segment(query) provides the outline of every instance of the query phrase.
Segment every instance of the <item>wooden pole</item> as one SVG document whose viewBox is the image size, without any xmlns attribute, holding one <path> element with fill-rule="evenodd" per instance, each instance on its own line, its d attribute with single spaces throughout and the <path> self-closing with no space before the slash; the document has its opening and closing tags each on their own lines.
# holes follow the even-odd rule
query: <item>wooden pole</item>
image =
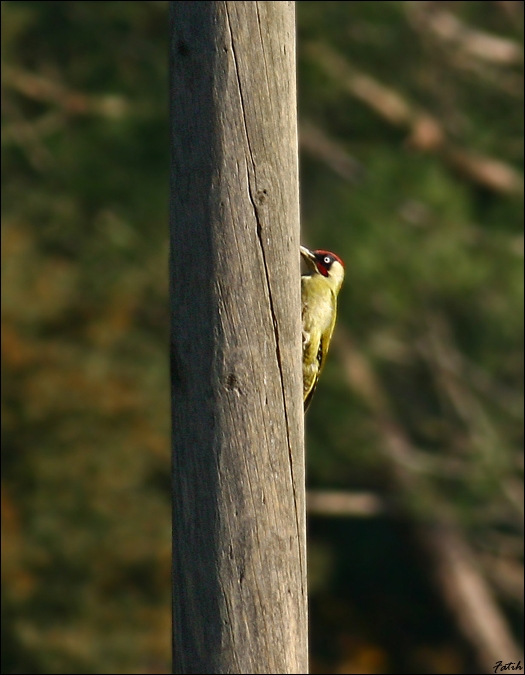
<svg viewBox="0 0 525 675">
<path fill-rule="evenodd" d="M 173 494 L 173 609 L 174 673 L 307 673 L 307 639 L 304 462 L 301 355 L 298 166 L 295 67 L 295 13 L 294 2 L 171 2 L 170 43 L 171 157 L 170 235 Z"/>
</svg>

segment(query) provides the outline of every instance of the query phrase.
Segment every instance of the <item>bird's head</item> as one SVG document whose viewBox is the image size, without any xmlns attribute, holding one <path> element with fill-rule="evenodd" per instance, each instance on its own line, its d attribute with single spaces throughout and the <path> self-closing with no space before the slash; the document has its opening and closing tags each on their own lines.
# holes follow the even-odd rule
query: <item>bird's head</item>
<svg viewBox="0 0 525 675">
<path fill-rule="evenodd" d="M 312 274 L 318 274 L 325 278 L 333 287 L 335 293 L 337 294 L 342 284 L 344 277 L 344 265 L 341 259 L 335 254 L 325 250 L 316 250 L 312 251 L 301 245 L 300 250 L 301 254 Z"/>
</svg>

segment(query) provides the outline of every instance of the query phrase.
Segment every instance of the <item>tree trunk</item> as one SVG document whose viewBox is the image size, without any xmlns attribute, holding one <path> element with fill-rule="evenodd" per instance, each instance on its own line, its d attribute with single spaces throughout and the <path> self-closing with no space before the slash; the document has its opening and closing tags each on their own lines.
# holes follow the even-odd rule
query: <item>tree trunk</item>
<svg viewBox="0 0 525 675">
<path fill-rule="evenodd" d="M 302 673 L 307 671 L 304 459 L 301 350 L 298 172 L 295 67 L 295 19 L 293 2 L 178 2 L 171 2 L 170 50 L 171 132 L 172 155 L 170 217 L 171 348 L 172 376 L 174 673 Z"/>
</svg>

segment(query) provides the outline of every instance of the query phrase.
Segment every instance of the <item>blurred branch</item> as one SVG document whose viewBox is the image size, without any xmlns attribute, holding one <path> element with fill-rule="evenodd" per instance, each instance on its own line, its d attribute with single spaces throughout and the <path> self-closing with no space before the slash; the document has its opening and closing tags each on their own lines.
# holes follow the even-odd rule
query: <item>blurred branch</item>
<svg viewBox="0 0 525 675">
<path fill-rule="evenodd" d="M 506 532 L 502 532 L 491 529 L 483 533 L 479 546 L 482 550 L 498 557 L 511 557 L 515 559 L 523 559 L 524 549 L 524 541 L 523 536 Z"/>
<path fill-rule="evenodd" d="M 525 587 L 524 582 L 524 568 L 523 563 L 519 562 L 514 558 L 492 555 L 488 553 L 481 554 L 481 562 L 486 573 L 500 594 L 502 596 L 516 603 L 523 608 Z"/>
<path fill-rule="evenodd" d="M 331 169 L 342 178 L 352 183 L 358 182 L 361 178 L 364 172 L 364 167 L 355 159 L 345 151 L 337 141 L 328 137 L 324 131 L 308 120 L 301 120 L 299 128 L 299 140 L 301 148 L 317 159 L 321 160 Z"/>
<path fill-rule="evenodd" d="M 409 18 L 414 23 L 428 31 L 451 46 L 458 48 L 480 60 L 502 65 L 510 65 L 523 63 L 524 54 L 522 46 L 515 41 L 474 28 L 461 20 L 451 12 L 441 9 L 436 9 L 434 3 L 410 1 L 404 3 Z"/>
<path fill-rule="evenodd" d="M 515 97 L 523 98 L 523 76 L 512 67 L 523 63 L 523 49 L 520 44 L 508 38 L 494 35 L 471 27 L 450 11 L 437 9 L 437 3 L 427 2 L 405 2 L 404 5 L 408 21 L 414 30 L 420 35 L 422 44 L 435 54 L 436 49 L 452 68 L 465 71 L 473 74 L 493 87 Z"/>
<path fill-rule="evenodd" d="M 366 492 L 352 492 L 309 490 L 307 493 L 306 505 L 308 514 L 325 516 L 368 517 L 377 515 L 385 512 L 385 506 L 383 500 L 376 495 Z"/>
<path fill-rule="evenodd" d="M 358 70 L 326 44 L 319 42 L 305 44 L 303 48 L 305 52 L 320 64 L 328 75 L 339 82 L 346 90 L 371 108 L 382 117 L 390 123 L 397 126 L 402 126 L 413 124 L 415 120 L 415 112 L 402 96 L 380 83 L 370 76 Z M 435 143 L 441 143 L 442 133 L 439 124 L 435 121 L 437 137 Z"/>
<path fill-rule="evenodd" d="M 523 490 L 505 466 L 507 459 L 506 453 L 501 453 L 503 442 L 483 407 L 462 380 L 463 364 L 460 353 L 454 346 L 450 329 L 444 317 L 435 313 L 427 315 L 426 319 L 428 328 L 424 338 L 418 343 L 418 349 L 429 365 L 435 377 L 437 388 L 444 392 L 459 417 L 467 428 L 473 447 L 482 453 L 489 466 L 495 471 L 503 493 L 508 501 L 519 515 L 521 524 L 523 524 L 524 513 L 523 504 Z"/>
<path fill-rule="evenodd" d="M 517 19 L 523 18 L 523 0 L 494 0 L 494 4 L 500 8 L 511 20 L 513 25 Z"/>
<path fill-rule="evenodd" d="M 498 660 L 517 661 L 523 658 L 520 648 L 516 645 L 507 622 L 499 608 L 470 548 L 454 527 L 440 525 L 419 530 L 435 562 L 434 571 L 442 593 L 454 615 L 459 627 L 477 653 L 481 666 L 489 672 Z"/>
<path fill-rule="evenodd" d="M 65 117 L 62 111 L 50 111 L 33 122 L 28 121 L 23 115 L 19 108 L 9 96 L 2 96 L 2 112 L 6 120 L 10 118 L 11 122 L 4 122 L 2 126 L 2 146 L 13 144 L 20 146 L 26 154 L 29 162 L 36 170 L 42 172 L 49 168 L 54 161 L 51 153 L 42 141 L 42 137 L 62 127 L 65 121 Z"/>
<path fill-rule="evenodd" d="M 411 441 L 394 419 L 387 397 L 366 358 L 356 348 L 347 332 L 340 326 L 333 340 L 348 384 L 370 409 L 381 437 L 384 457 L 393 479 L 402 494 L 424 503 L 430 522 L 415 526 L 421 541 L 431 554 L 435 577 L 445 601 L 455 617 L 458 626 L 472 646 L 482 667 L 489 670 L 498 659 L 518 660 L 520 651 L 513 639 L 511 631 L 476 561 L 475 555 L 459 529 L 448 504 L 438 497 L 428 481 L 411 470 L 414 453 Z"/>
<path fill-rule="evenodd" d="M 523 412 L 524 404 L 522 392 L 517 392 L 497 381 L 492 377 L 478 364 L 472 362 L 463 354 L 457 353 L 462 358 L 463 364 L 463 371 L 468 379 L 469 383 L 481 394 L 488 398 L 503 411 L 507 414 L 521 422 L 523 419 Z"/>
<path fill-rule="evenodd" d="M 4 125 L 2 129 L 2 144 L 8 144 L 11 142 L 19 142 L 21 136 L 30 137 L 34 139 L 49 135 L 62 128 L 66 118 L 60 111 L 52 111 L 31 122 L 27 121 L 20 116 L 19 120 Z"/>
<path fill-rule="evenodd" d="M 37 101 L 51 103 L 63 109 L 65 113 L 72 115 L 89 114 L 95 114 L 111 118 L 120 118 L 126 113 L 128 105 L 124 97 L 117 95 L 110 95 L 94 96 L 71 90 L 59 83 L 44 76 L 35 74 L 2 62 L 2 87 L 11 89 L 26 97 Z"/>
<path fill-rule="evenodd" d="M 457 170 L 475 182 L 497 192 L 521 195 L 523 194 L 523 176 L 510 165 L 500 160 L 481 155 L 451 145 L 444 149 L 443 157 Z"/>
<path fill-rule="evenodd" d="M 128 105 L 123 97 L 114 95 L 92 96 L 70 90 L 54 80 L 10 66 L 2 62 L 2 110 L 4 117 L 2 128 L 2 145 L 15 144 L 23 149 L 31 165 L 40 172 L 47 170 L 53 164 L 53 156 L 41 139 L 63 128 L 67 121 L 68 116 L 92 114 L 115 119 L 126 113 Z M 47 111 L 35 119 L 29 119 L 22 112 L 16 102 L 16 98 L 4 90 L 15 92 L 35 101 L 51 104 L 57 107 Z"/>
<path fill-rule="evenodd" d="M 368 106 L 391 125 L 406 129 L 409 134 L 407 142 L 410 146 L 420 151 L 437 153 L 454 169 L 462 174 L 470 180 L 496 192 L 523 195 L 523 178 L 517 170 L 501 160 L 481 155 L 457 147 L 451 142 L 439 121 L 426 111 L 408 102 L 402 95 L 355 68 L 346 60 L 325 44 L 317 42 L 307 44 L 304 48 L 307 54 L 323 68 L 325 72 L 355 97 Z"/>
</svg>

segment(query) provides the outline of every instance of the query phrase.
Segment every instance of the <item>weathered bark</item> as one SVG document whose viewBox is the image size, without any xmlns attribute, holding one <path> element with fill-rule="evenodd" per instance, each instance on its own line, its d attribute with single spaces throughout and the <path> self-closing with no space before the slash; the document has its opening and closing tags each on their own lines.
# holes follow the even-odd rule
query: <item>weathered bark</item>
<svg viewBox="0 0 525 675">
<path fill-rule="evenodd" d="M 306 673 L 307 655 L 304 469 L 301 358 L 299 224 L 295 65 L 295 19 L 293 2 L 198 2 L 171 2 L 170 50 L 171 86 L 171 338 L 172 380 L 174 673 Z"/>
</svg>

